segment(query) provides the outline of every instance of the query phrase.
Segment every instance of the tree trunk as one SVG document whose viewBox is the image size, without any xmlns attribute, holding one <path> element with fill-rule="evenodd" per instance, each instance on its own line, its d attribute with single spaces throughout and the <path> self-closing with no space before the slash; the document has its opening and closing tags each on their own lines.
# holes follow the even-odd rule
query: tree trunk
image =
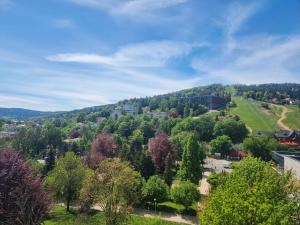
<svg viewBox="0 0 300 225">
<path fill-rule="evenodd" d="M 69 209 L 70 201 L 71 200 L 67 199 L 67 209 L 68 213 L 70 210 Z"/>
</svg>

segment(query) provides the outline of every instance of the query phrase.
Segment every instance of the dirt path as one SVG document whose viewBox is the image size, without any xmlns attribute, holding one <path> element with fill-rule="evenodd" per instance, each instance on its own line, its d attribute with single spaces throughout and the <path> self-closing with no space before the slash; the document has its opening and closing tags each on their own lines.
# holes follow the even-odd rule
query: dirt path
<svg viewBox="0 0 300 225">
<path fill-rule="evenodd" d="M 164 220 L 172 222 L 182 223 L 192 225 L 197 225 L 199 224 L 197 218 L 198 217 L 192 216 L 182 215 L 173 213 L 161 212 L 155 212 L 150 210 L 136 209 L 135 208 L 134 215 L 136 215 L 146 217 L 158 217 L 162 220 Z"/>
<path fill-rule="evenodd" d="M 281 117 L 277 120 L 277 124 L 281 129 L 286 130 L 291 130 L 290 128 L 283 123 L 283 119 L 284 121 L 287 117 L 287 113 L 290 111 L 285 107 L 283 105 L 283 111 L 282 109 Z"/>
<path fill-rule="evenodd" d="M 134 212 L 131 214 L 134 215 L 144 217 L 157 217 L 161 219 L 162 220 L 173 222 L 186 224 L 193 225 L 199 225 L 198 220 L 196 216 L 190 216 L 172 213 L 162 212 L 156 212 L 152 210 L 140 209 L 134 209 Z M 99 211 L 102 211 L 101 207 L 100 207 L 96 205 L 92 208 Z"/>
<path fill-rule="evenodd" d="M 202 177 L 199 188 L 199 191 L 201 195 L 208 196 L 210 189 L 210 185 L 207 181 L 207 177 L 209 176 L 211 172 L 207 171 L 205 171 Z"/>
</svg>

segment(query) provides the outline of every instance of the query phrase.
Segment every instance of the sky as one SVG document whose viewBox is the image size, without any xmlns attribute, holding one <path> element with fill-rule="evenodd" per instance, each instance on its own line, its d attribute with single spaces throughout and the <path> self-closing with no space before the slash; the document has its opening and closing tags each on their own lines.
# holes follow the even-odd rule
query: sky
<svg viewBox="0 0 300 225">
<path fill-rule="evenodd" d="M 45 111 L 68 110 L 117 102 L 124 99 L 135 97 L 151 96 L 214 83 L 231 84 L 249 84 L 294 82 L 299 83 L 300 77 L 300 0 L 131 0 L 0 0 L 0 107 L 20 107 Z"/>
</svg>

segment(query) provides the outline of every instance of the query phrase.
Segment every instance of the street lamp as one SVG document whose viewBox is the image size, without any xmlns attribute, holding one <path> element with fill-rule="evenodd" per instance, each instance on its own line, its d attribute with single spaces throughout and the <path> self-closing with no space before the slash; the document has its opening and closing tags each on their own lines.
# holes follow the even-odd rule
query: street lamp
<svg viewBox="0 0 300 225">
<path fill-rule="evenodd" d="M 156 212 L 156 198 L 154 198 L 155 210 L 155 214 Z"/>
</svg>

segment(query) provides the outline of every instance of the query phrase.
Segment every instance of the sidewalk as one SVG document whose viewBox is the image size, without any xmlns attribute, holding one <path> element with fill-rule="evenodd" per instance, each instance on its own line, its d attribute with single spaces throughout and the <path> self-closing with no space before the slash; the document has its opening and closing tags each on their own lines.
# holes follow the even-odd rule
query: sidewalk
<svg viewBox="0 0 300 225">
<path fill-rule="evenodd" d="M 155 213 L 154 211 L 141 209 L 135 209 L 133 214 L 136 215 L 146 217 L 158 217 L 162 220 L 164 220 L 172 222 L 183 223 L 193 225 L 199 225 L 198 220 L 196 216 L 191 216 L 176 214 L 175 213 L 159 212 Z"/>
</svg>

